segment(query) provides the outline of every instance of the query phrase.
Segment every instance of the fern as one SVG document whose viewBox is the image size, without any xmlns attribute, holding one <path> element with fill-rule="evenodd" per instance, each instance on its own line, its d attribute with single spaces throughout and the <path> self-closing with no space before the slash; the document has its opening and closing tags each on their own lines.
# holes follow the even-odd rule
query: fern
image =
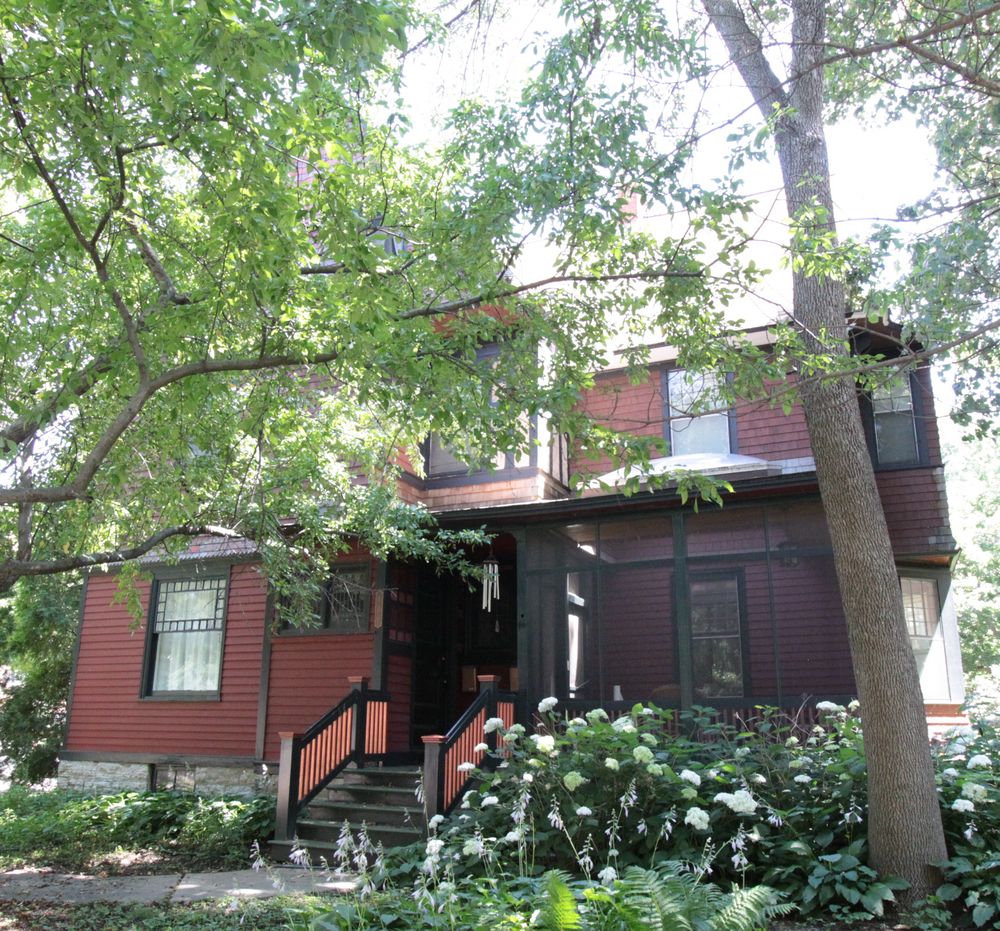
<svg viewBox="0 0 1000 931">
<path fill-rule="evenodd" d="M 573 893 L 568 884 L 570 877 L 565 872 L 553 870 L 545 874 L 543 890 L 544 894 L 538 913 L 532 926 L 546 931 L 580 931 L 583 926 Z"/>
<path fill-rule="evenodd" d="M 629 929 L 650 929 L 654 931 L 753 931 L 764 926 L 767 918 L 787 913 L 792 907 L 774 904 L 776 894 L 769 887 L 736 888 L 729 894 L 706 882 L 676 863 L 665 863 L 654 871 L 632 866 L 620 881 L 618 904 L 619 914 Z"/>
</svg>

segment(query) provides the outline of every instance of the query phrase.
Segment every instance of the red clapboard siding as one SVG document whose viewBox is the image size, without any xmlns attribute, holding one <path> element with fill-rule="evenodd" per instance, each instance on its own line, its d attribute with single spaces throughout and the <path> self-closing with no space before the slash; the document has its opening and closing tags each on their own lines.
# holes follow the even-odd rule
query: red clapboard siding
<svg viewBox="0 0 1000 931">
<path fill-rule="evenodd" d="M 936 468 L 878 472 L 876 477 L 894 550 L 898 554 L 922 553 L 931 550 L 946 550 L 953 547 L 945 488 L 943 468 Z"/>
<path fill-rule="evenodd" d="M 94 574 L 88 581 L 76 674 L 71 722 L 66 744 L 68 750 L 194 755 L 253 756 L 267 586 L 254 565 L 237 565 L 226 570 L 230 574 L 220 701 L 143 701 L 139 698 L 145 642 L 145 619 L 141 630 L 130 631 L 131 618 L 123 605 L 112 604 L 118 587 L 115 576 Z M 149 583 L 139 585 L 145 618 L 148 607 Z"/>
<path fill-rule="evenodd" d="M 373 657 L 373 636 L 369 633 L 343 635 L 326 633 L 275 636 L 272 640 L 264 759 L 275 762 L 280 754 L 280 731 L 302 732 L 345 697 L 350 689 L 348 676 L 371 676 Z"/>
</svg>

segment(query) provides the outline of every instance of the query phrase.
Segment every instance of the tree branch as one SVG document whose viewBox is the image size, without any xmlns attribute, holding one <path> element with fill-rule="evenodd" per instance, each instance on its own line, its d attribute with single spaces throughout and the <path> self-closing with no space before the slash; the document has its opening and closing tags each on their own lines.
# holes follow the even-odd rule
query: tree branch
<svg viewBox="0 0 1000 931">
<path fill-rule="evenodd" d="M 179 293 L 174 283 L 150 245 L 131 221 L 126 221 L 125 224 L 138 248 L 144 262 L 157 283 L 163 300 L 169 303 L 177 305 L 185 305 L 193 303 L 189 295 Z"/>
<path fill-rule="evenodd" d="M 72 570 L 128 561 L 143 556 L 170 539 L 176 537 L 217 536 L 240 540 L 242 535 L 233 530 L 216 525 L 192 525 L 188 524 L 161 530 L 134 546 L 87 554 L 80 554 L 48 560 L 30 560 L 14 559 L 0 563 L 0 593 L 7 591 L 17 579 L 26 576 L 50 575 Z"/>
</svg>

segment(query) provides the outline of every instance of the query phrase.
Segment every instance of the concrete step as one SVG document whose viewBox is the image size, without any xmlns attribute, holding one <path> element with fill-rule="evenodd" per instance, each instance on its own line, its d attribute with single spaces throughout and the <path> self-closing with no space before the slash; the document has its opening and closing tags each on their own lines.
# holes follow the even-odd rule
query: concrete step
<svg viewBox="0 0 1000 931">
<path fill-rule="evenodd" d="M 421 769 L 416 767 L 386 767 L 371 766 L 369 767 L 355 768 L 349 767 L 340 773 L 337 780 L 347 784 L 391 785 L 402 788 L 414 789 L 421 776 Z"/>
</svg>

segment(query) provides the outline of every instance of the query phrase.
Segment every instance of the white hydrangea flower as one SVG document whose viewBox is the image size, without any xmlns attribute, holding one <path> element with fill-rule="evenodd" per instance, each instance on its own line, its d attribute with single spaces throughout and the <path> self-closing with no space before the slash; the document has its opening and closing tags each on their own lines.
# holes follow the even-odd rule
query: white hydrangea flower
<svg viewBox="0 0 1000 931">
<path fill-rule="evenodd" d="M 806 766 L 806 761 L 801 758 L 796 758 L 789 761 L 787 765 L 789 769 L 798 769 L 802 768 Z"/>
<path fill-rule="evenodd" d="M 489 795 L 482 799 L 480 806 L 481 808 L 485 808 L 494 806 L 498 804 L 499 800 L 497 796 L 493 795 Z"/>
<path fill-rule="evenodd" d="M 652 763 L 654 759 L 654 755 L 648 747 L 644 746 L 638 746 L 633 749 L 632 754 L 636 762 L 644 764 Z"/>
<path fill-rule="evenodd" d="M 749 776 L 749 781 L 755 784 L 759 785 L 763 785 L 767 783 L 767 780 L 765 776 L 759 773 L 755 773 Z"/>
<path fill-rule="evenodd" d="M 484 855 L 485 849 L 482 838 L 477 836 L 472 838 L 465 842 L 462 851 L 463 856 L 476 856 L 480 858 Z"/>
<path fill-rule="evenodd" d="M 846 711 L 845 707 L 836 703 L 828 701 L 821 701 L 815 706 L 817 711 L 825 713 L 840 713 Z"/>
<path fill-rule="evenodd" d="M 573 792 L 582 785 L 588 781 L 577 771 L 570 771 L 565 774 L 563 778 L 563 783 L 570 792 Z"/>
<path fill-rule="evenodd" d="M 505 835 L 503 839 L 505 842 L 512 843 L 518 843 L 521 839 L 521 833 L 516 830 L 512 830 Z"/>
<path fill-rule="evenodd" d="M 972 782 L 967 782 L 962 786 L 961 795 L 966 798 L 976 801 L 982 801 L 986 800 L 988 792 L 986 787 L 980 784 Z"/>
<path fill-rule="evenodd" d="M 489 748 L 487 744 L 482 742 L 475 745 L 472 752 L 481 752 L 483 753 L 488 752 Z"/>
<path fill-rule="evenodd" d="M 618 771 L 620 767 L 619 761 L 612 757 L 607 757 L 604 762 L 604 766 L 608 769 L 612 771 Z"/>
<path fill-rule="evenodd" d="M 583 718 L 579 717 L 575 717 L 569 721 L 569 724 L 575 727 L 584 727 L 587 725 L 587 721 Z"/>
<path fill-rule="evenodd" d="M 847 710 L 851 712 L 856 712 L 860 707 L 860 703 L 857 699 L 853 699 L 847 706 Z"/>
<path fill-rule="evenodd" d="M 655 763 L 651 763 L 646 766 L 646 770 L 650 775 L 657 776 L 662 776 L 664 771 L 662 765 Z"/>
<path fill-rule="evenodd" d="M 697 807 L 692 807 L 687 812 L 685 816 L 685 823 L 695 828 L 695 830 L 708 831 L 710 824 L 710 817 L 708 813 L 702 809 Z"/>
<path fill-rule="evenodd" d="M 794 776 L 794 782 L 801 784 L 807 784 L 811 782 L 811 777 L 806 774 L 802 773 Z"/>
<path fill-rule="evenodd" d="M 551 696 L 544 698 L 538 703 L 538 711 L 544 714 L 553 710 L 558 703 L 558 698 Z"/>
<path fill-rule="evenodd" d="M 685 769 L 680 772 L 679 777 L 682 780 L 690 783 L 694 786 L 697 787 L 701 785 L 701 778 L 699 774 L 689 769 Z"/>
<path fill-rule="evenodd" d="M 645 733 L 640 736 L 640 738 L 646 745 L 651 746 L 657 746 L 657 739 L 651 734 Z"/>
<path fill-rule="evenodd" d="M 739 814 L 752 814 L 756 809 L 758 804 L 753 798 L 749 791 L 741 789 L 734 793 L 718 793 L 714 798 L 715 801 L 724 803 L 732 812 Z"/>
<path fill-rule="evenodd" d="M 597 708 L 587 713 L 586 716 L 587 720 L 592 724 L 598 721 L 607 721 L 608 717 L 607 712 L 600 708 Z"/>
<path fill-rule="evenodd" d="M 984 768 L 990 768 L 992 764 L 990 759 L 988 756 L 981 754 L 977 754 L 969 758 L 967 765 L 967 769 Z"/>
<path fill-rule="evenodd" d="M 968 813 L 974 811 L 975 809 L 973 802 L 965 798 L 958 798 L 952 803 L 951 808 L 956 811 Z"/>
<path fill-rule="evenodd" d="M 616 869 L 611 866 L 607 866 L 598 872 L 597 876 L 600 882 L 605 885 L 611 885 L 616 880 L 618 875 Z"/>
<path fill-rule="evenodd" d="M 737 758 L 743 758 L 749 755 L 751 751 L 749 747 L 740 747 L 735 750 L 734 755 Z"/>
<path fill-rule="evenodd" d="M 483 727 L 484 734 L 489 734 L 504 728 L 504 719 L 499 717 L 491 717 L 486 720 Z M 514 732 L 514 728 L 510 728 L 511 732 Z"/>
<path fill-rule="evenodd" d="M 428 829 L 432 831 L 437 829 L 444 821 L 444 816 L 440 814 L 435 814 L 428 822 Z"/>
<path fill-rule="evenodd" d="M 799 745 L 799 739 L 794 736 L 789 736 L 785 742 L 785 746 L 790 748 Z"/>
<path fill-rule="evenodd" d="M 439 839 L 431 839 L 427 841 L 425 849 L 425 854 L 429 857 L 439 856 L 444 847 L 444 841 Z"/>
<path fill-rule="evenodd" d="M 960 775 L 959 771 L 953 767 L 948 767 L 942 771 L 941 776 L 946 779 L 952 780 L 957 779 Z"/>
<path fill-rule="evenodd" d="M 577 816 L 582 817 L 588 817 L 593 814 L 592 809 L 586 806 L 579 806 L 576 810 Z"/>
<path fill-rule="evenodd" d="M 471 772 L 477 769 L 475 764 L 471 762 L 462 762 L 457 767 L 457 772 Z"/>
<path fill-rule="evenodd" d="M 630 717 L 625 716 L 617 718 L 613 723 L 612 726 L 614 730 L 620 733 L 635 733 L 636 729 Z"/>
<path fill-rule="evenodd" d="M 534 734 L 531 738 L 538 752 L 552 754 L 555 749 L 555 740 L 554 736 L 545 734 Z"/>
<path fill-rule="evenodd" d="M 534 775 L 529 772 L 524 772 L 521 777 L 522 781 L 529 784 L 534 782 Z"/>
</svg>

